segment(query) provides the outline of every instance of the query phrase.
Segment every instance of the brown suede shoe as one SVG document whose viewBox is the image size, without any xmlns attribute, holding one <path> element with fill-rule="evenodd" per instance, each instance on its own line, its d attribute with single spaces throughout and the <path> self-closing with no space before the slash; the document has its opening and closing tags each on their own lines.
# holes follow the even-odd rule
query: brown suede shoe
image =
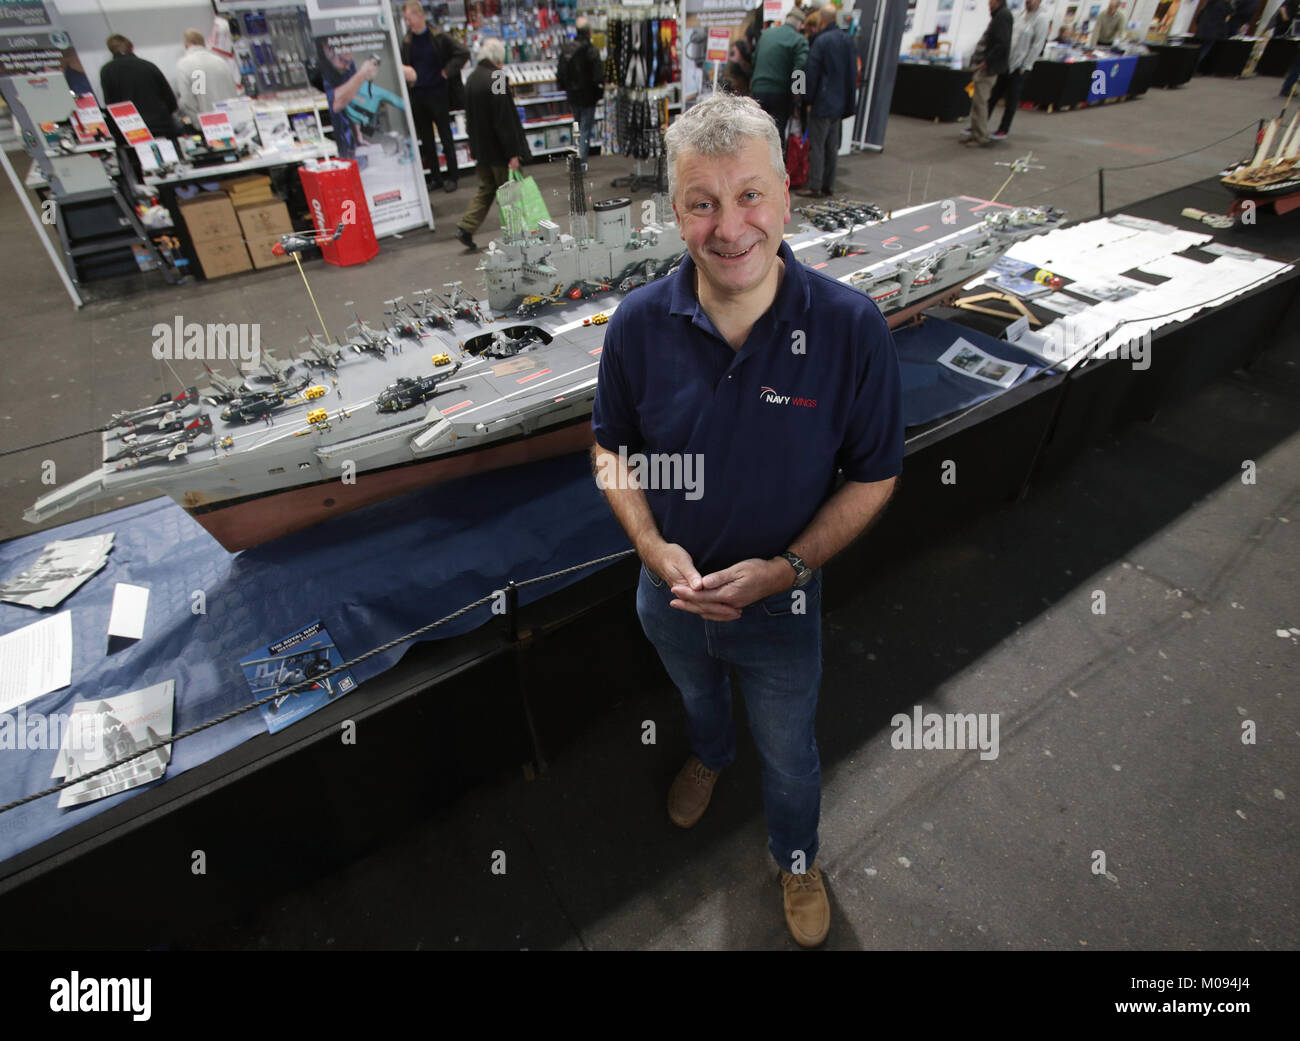
<svg viewBox="0 0 1300 1041">
<path fill-rule="evenodd" d="M 675 779 L 668 794 L 668 812 L 673 823 L 683 828 L 690 828 L 701 818 L 710 802 L 712 791 L 720 773 L 707 769 L 696 755 L 692 754 Z"/>
<path fill-rule="evenodd" d="M 780 870 L 779 880 L 783 889 L 785 918 L 791 935 L 800 946 L 807 948 L 817 947 L 823 943 L 828 935 L 830 922 L 830 910 L 828 898 L 820 871 L 815 863 L 806 874 L 794 875 Z"/>
</svg>

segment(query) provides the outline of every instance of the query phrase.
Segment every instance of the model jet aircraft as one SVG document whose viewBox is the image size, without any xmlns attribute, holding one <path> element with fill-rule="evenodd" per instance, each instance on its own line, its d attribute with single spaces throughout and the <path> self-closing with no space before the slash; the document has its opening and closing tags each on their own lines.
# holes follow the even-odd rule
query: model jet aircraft
<svg viewBox="0 0 1300 1041">
<path fill-rule="evenodd" d="M 114 413 L 109 424 L 102 428 L 106 431 L 118 426 L 131 426 L 142 421 L 159 417 L 169 412 L 176 411 L 190 405 L 199 404 L 199 396 L 195 387 L 190 387 L 176 395 L 162 394 L 154 404 L 138 409 Z"/>
<path fill-rule="evenodd" d="M 142 441 L 130 435 L 129 443 L 124 437 L 124 448 L 104 459 L 106 463 L 124 461 L 123 466 L 135 466 L 146 459 L 162 459 L 173 460 L 188 451 L 188 445 L 202 433 L 212 433 L 211 419 L 205 414 L 178 431 L 155 439 Z"/>
</svg>

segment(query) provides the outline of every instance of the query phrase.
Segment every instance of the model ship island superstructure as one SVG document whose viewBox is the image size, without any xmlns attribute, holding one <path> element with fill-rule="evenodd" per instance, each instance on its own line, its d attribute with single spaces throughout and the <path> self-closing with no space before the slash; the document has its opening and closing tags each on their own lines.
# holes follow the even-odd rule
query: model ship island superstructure
<svg viewBox="0 0 1300 1041">
<path fill-rule="evenodd" d="M 263 349 L 258 367 L 231 380 L 210 370 L 210 387 L 166 396 L 145 408 L 115 415 L 102 432 L 102 466 L 39 499 L 25 516 L 36 523 L 76 504 L 138 488 L 158 488 L 181 505 L 229 551 L 242 550 L 305 528 L 340 514 L 448 479 L 582 450 L 591 444 L 590 418 L 607 318 L 619 305 L 622 293 L 670 272 L 682 255 L 680 236 L 672 223 L 632 230 L 625 200 L 604 209 L 591 230 L 580 169 L 574 156 L 569 162 L 574 218 L 571 236 L 559 236 L 553 225 L 494 243 L 482 267 L 503 314 L 494 318 L 458 282 L 389 301 L 382 331 L 357 318 L 347 342 L 336 344 L 309 332 L 300 355 L 286 361 Z M 893 219 L 826 235 L 815 230 L 790 236 L 791 246 L 804 261 L 872 294 L 886 313 L 951 286 L 995 260 L 1015 239 L 1044 227 L 1027 218 L 1008 224 L 1009 209 L 972 199 L 930 204 Z M 671 215 L 665 199 L 655 210 Z"/>
<path fill-rule="evenodd" d="M 1247 197 L 1272 197 L 1300 192 L 1300 108 L 1292 117 L 1289 124 L 1285 123 L 1285 108 L 1282 113 L 1264 125 L 1255 153 L 1249 161 L 1238 166 L 1221 178 L 1221 183 L 1236 194 Z"/>
<path fill-rule="evenodd" d="M 668 272 L 679 264 L 684 248 L 667 194 L 660 192 L 648 203 L 648 216 L 658 216 L 664 223 L 649 221 L 637 230 L 632 223 L 632 201 L 628 198 L 615 198 L 588 205 L 585 185 L 580 175 L 570 174 L 570 234 L 564 235 L 553 221 L 541 220 L 536 231 L 507 233 L 502 239 L 491 243 L 480 265 L 490 307 L 499 312 L 513 311 L 529 316 L 545 306 L 602 292 L 627 292 Z"/>
</svg>

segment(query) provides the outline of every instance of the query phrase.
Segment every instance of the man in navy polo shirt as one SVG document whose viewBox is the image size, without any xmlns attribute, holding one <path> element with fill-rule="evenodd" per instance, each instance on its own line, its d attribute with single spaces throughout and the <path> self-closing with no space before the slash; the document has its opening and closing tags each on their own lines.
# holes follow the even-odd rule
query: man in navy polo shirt
<svg viewBox="0 0 1300 1041">
<path fill-rule="evenodd" d="M 814 728 L 821 669 L 821 565 L 860 534 L 885 505 L 902 468 L 903 434 L 898 361 L 886 323 L 870 298 L 799 263 L 782 238 L 789 213 L 789 190 L 775 124 L 752 99 L 718 93 L 688 111 L 666 131 L 670 195 L 689 255 L 675 275 L 629 294 L 611 318 L 602 355 L 593 418 L 596 479 L 644 563 L 636 604 L 644 629 L 683 696 L 692 755 L 672 785 L 667 803 L 672 821 L 689 828 L 704 814 L 718 774 L 737 754 L 728 670 L 737 673 L 763 767 L 763 791 L 770 850 L 780 868 L 786 921 L 797 943 L 812 947 L 825 940 L 830 908 L 817 866 L 820 771 Z"/>
</svg>

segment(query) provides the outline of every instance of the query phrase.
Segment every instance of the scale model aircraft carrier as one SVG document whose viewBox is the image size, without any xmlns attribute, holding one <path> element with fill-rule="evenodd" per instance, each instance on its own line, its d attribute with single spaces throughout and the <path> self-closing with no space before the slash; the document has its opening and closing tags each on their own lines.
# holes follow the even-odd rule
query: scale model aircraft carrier
<svg viewBox="0 0 1300 1041">
<path fill-rule="evenodd" d="M 37 523 L 74 505 L 143 487 L 157 488 L 182 506 L 229 551 L 238 551 L 297 531 L 345 512 L 455 477 L 581 450 L 591 445 L 590 417 L 606 323 L 629 287 L 581 279 L 566 292 L 528 300 L 498 318 L 454 284 L 420 293 L 418 304 L 390 300 L 389 321 L 382 333 L 358 318 L 349 342 L 334 345 L 313 334 L 303 355 L 283 362 L 267 350 L 257 371 L 230 378 L 215 372 L 203 392 L 190 388 L 142 408 L 116 414 L 102 432 L 102 466 L 39 499 L 24 516 Z M 919 308 L 987 267 L 1018 239 L 1046 228 L 1059 218 L 1049 210 L 1019 210 L 966 198 L 923 206 L 887 221 L 826 232 L 810 230 L 787 237 L 801 260 L 871 294 L 890 318 Z M 649 239 L 628 228 L 639 257 L 655 256 L 652 264 L 637 263 L 634 284 L 668 274 L 662 244 L 671 224 Z M 607 259 L 611 243 L 582 233 L 583 222 L 575 222 L 575 241 L 591 243 Z M 575 160 L 570 163 L 573 192 L 586 192 Z M 498 285 L 513 305 L 520 287 Z M 508 240 L 498 247 L 503 256 L 513 247 Z"/>
</svg>

